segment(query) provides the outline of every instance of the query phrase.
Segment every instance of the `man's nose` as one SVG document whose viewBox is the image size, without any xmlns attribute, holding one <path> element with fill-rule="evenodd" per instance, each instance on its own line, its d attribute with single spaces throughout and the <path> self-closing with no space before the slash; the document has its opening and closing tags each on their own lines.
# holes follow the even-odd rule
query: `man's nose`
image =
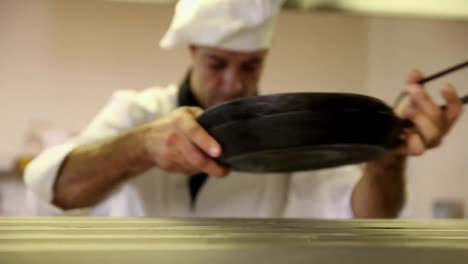
<svg viewBox="0 0 468 264">
<path fill-rule="evenodd" d="M 225 72 L 223 80 L 223 92 L 227 95 L 235 95 L 241 93 L 241 92 L 243 88 L 241 77 L 239 72 L 235 69 L 229 69 Z"/>
</svg>

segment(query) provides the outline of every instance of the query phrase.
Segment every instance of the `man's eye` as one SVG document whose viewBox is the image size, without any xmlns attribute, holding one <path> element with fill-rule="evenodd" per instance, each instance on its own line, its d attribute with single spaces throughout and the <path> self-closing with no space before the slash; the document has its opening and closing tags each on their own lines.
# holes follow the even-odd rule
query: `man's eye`
<svg viewBox="0 0 468 264">
<path fill-rule="evenodd" d="M 242 66 L 241 69 L 243 72 L 250 73 L 255 72 L 257 70 L 257 66 L 255 65 L 244 65 L 246 66 Z"/>
<path fill-rule="evenodd" d="M 226 66 L 222 64 L 211 64 L 209 65 L 210 69 L 215 70 L 220 70 L 224 68 Z"/>
</svg>

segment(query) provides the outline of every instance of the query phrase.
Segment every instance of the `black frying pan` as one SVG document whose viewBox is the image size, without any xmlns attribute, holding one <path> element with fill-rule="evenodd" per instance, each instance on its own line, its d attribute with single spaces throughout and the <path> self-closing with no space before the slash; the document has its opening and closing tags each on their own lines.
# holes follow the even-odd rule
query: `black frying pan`
<svg viewBox="0 0 468 264">
<path fill-rule="evenodd" d="M 339 93 L 285 93 L 252 97 L 235 100 L 207 109 L 198 119 L 199 123 L 222 145 L 223 153 L 218 162 L 239 171 L 260 172 L 285 172 L 318 169 L 363 162 L 380 158 L 387 152 L 399 144 L 399 136 L 403 128 L 412 125 L 407 121 L 399 119 L 394 113 L 392 108 L 379 99 L 363 95 Z M 466 62 L 420 81 L 421 84 L 452 71 L 468 66 Z M 468 95 L 461 99 L 468 103 Z"/>
</svg>

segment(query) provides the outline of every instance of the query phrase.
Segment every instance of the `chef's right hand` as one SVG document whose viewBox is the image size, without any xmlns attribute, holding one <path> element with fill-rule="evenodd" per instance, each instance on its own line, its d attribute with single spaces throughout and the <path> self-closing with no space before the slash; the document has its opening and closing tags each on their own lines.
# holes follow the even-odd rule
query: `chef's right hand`
<svg viewBox="0 0 468 264">
<path fill-rule="evenodd" d="M 151 158 L 159 168 L 165 171 L 191 175 L 204 172 L 209 175 L 221 177 L 228 174 L 230 170 L 213 160 L 221 155 L 221 147 L 217 141 L 211 136 L 207 132 L 195 119 L 204 111 L 200 108 L 196 107 L 179 107 L 169 115 L 146 125 L 145 142 L 146 148 Z"/>
</svg>

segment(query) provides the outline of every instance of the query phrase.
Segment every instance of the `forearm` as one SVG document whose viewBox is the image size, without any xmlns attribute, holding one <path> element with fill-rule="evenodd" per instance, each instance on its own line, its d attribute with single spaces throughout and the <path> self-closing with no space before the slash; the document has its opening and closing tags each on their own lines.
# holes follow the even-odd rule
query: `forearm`
<svg viewBox="0 0 468 264">
<path fill-rule="evenodd" d="M 121 135 L 98 143 L 80 146 L 67 155 L 59 171 L 54 186 L 54 190 L 53 203 L 63 209 L 70 209 L 86 207 L 94 205 L 103 199 L 117 186 L 126 180 L 139 174 L 152 167 L 153 163 L 149 157 L 145 148 L 144 139 L 146 131 L 145 127 L 140 127 L 131 130 Z"/>
<path fill-rule="evenodd" d="M 406 163 L 406 157 L 392 153 L 379 160 L 370 162 L 366 164 L 366 168 L 363 176 L 354 189 L 352 197 L 352 205 L 355 218 L 386 218 L 397 217 L 403 206 L 405 201 L 405 189 L 406 184 L 404 175 Z"/>
</svg>

